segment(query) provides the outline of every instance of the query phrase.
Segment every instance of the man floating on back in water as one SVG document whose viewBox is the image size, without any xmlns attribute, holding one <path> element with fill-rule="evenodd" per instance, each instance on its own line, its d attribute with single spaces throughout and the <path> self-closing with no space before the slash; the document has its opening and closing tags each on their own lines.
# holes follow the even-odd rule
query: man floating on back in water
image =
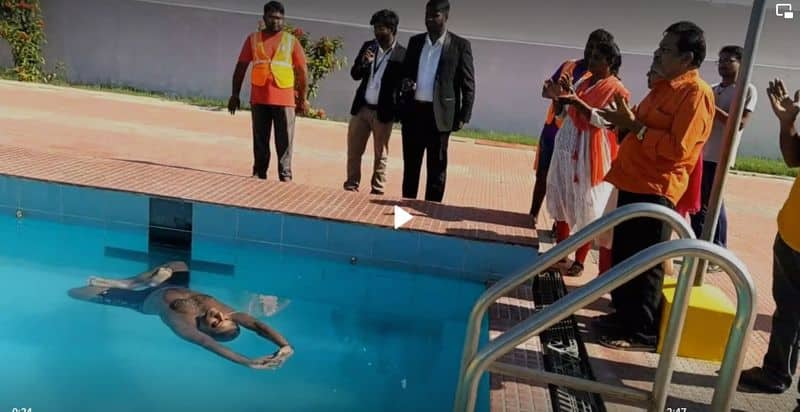
<svg viewBox="0 0 800 412">
<path fill-rule="evenodd" d="M 189 269 L 184 262 L 171 262 L 134 277 L 120 280 L 90 277 L 86 286 L 69 290 L 69 295 L 74 298 L 91 302 L 131 308 L 143 314 L 156 315 L 179 336 L 235 363 L 257 369 L 277 369 L 294 353 L 293 349 L 281 334 L 247 314 L 236 311 L 212 297 L 189 289 Z M 252 359 L 239 354 L 219 343 L 235 339 L 240 334 L 240 326 L 247 328 L 276 344 L 280 349 L 271 355 Z"/>
</svg>

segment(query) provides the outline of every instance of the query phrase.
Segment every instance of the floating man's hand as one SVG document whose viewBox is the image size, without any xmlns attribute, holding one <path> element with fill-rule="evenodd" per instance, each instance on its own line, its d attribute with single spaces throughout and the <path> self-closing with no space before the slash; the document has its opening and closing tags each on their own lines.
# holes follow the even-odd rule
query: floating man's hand
<svg viewBox="0 0 800 412">
<path fill-rule="evenodd" d="M 287 359 L 293 355 L 294 351 L 290 346 L 284 346 L 272 355 L 267 356 L 254 359 L 250 361 L 249 367 L 255 369 L 279 369 Z"/>
</svg>

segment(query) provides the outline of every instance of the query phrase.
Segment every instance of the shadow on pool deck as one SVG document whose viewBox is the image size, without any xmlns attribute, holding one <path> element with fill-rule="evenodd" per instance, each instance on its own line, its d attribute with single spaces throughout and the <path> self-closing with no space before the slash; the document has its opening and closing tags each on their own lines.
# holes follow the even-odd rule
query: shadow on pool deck
<svg viewBox="0 0 800 412">
<path fill-rule="evenodd" d="M 493 224 L 530 229 L 532 226 L 532 220 L 529 214 L 516 213 L 502 210 L 494 210 L 437 203 L 411 199 L 393 200 L 373 199 L 369 202 L 376 204 L 386 206 L 397 206 L 413 210 L 422 215 L 445 221 L 461 221 L 468 220 L 482 223 Z"/>
</svg>

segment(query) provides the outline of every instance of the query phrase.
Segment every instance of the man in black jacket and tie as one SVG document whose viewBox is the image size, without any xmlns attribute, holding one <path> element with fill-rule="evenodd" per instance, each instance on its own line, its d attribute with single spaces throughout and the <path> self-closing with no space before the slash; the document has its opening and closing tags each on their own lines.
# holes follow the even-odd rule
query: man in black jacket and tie
<svg viewBox="0 0 800 412">
<path fill-rule="evenodd" d="M 474 68 L 470 41 L 445 30 L 450 8 L 448 0 L 429 0 L 426 6 L 425 21 L 427 33 L 415 35 L 410 39 L 404 65 L 405 78 L 402 85 L 404 105 L 402 124 L 403 156 L 404 160 L 403 197 L 416 199 L 423 155 L 427 151 L 427 179 L 425 199 L 441 203 L 445 190 L 449 133 L 460 130 L 470 120 L 475 94 Z"/>
<path fill-rule="evenodd" d="M 352 78 L 360 83 L 353 102 L 348 132 L 348 145 L 347 179 L 343 185 L 344 189 L 350 191 L 358 191 L 361 178 L 361 161 L 371 132 L 374 143 L 374 157 L 371 194 L 382 195 L 385 187 L 389 140 L 392 132 L 393 124 L 398 114 L 397 105 L 403 60 L 407 50 L 395 40 L 399 19 L 395 12 L 385 9 L 377 12 L 372 16 L 370 23 L 373 27 L 375 39 L 365 42 L 361 47 L 351 71 Z"/>
</svg>

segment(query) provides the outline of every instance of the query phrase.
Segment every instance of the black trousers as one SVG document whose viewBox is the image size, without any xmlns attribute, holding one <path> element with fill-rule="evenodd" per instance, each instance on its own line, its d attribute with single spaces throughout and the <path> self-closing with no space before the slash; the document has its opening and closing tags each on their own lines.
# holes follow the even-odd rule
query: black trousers
<svg viewBox="0 0 800 412">
<path fill-rule="evenodd" d="M 413 106 L 403 122 L 401 130 L 402 134 L 404 169 L 403 175 L 402 194 L 404 198 L 417 199 L 422 161 L 427 150 L 427 180 L 425 194 L 425 200 L 437 202 L 441 202 L 444 195 L 446 181 L 447 155 L 450 131 L 442 132 L 437 129 L 432 103 L 414 102 Z"/>
<path fill-rule="evenodd" d="M 252 174 L 266 180 L 271 155 L 269 144 L 271 130 L 274 125 L 275 137 L 275 146 L 278 157 L 278 173 L 280 181 L 292 181 L 291 163 L 292 157 L 292 147 L 295 119 L 294 107 L 289 107 L 254 104 L 251 112 L 252 122 L 254 163 Z"/>
<path fill-rule="evenodd" d="M 160 289 L 168 287 L 180 287 L 188 289 L 190 284 L 190 272 L 187 271 L 183 272 L 174 272 L 171 277 L 162 283 L 156 286 L 138 290 L 115 288 L 109 288 L 91 301 L 98 303 L 113 306 L 124 307 L 138 311 L 143 313 L 143 306 L 150 294 Z"/>
<path fill-rule="evenodd" d="M 701 209 L 695 214 L 691 215 L 691 224 L 697 238 L 701 238 L 708 209 L 711 192 L 718 164 L 710 161 L 704 161 L 703 166 L 701 190 Z M 724 202 L 722 202 L 720 212 L 714 237 L 714 243 L 727 248 L 727 217 Z"/>
<path fill-rule="evenodd" d="M 772 321 L 772 329 L 767 352 L 765 356 L 763 368 L 771 377 L 788 386 L 792 384 L 792 377 L 797 367 L 798 359 L 798 348 L 800 344 L 800 252 L 793 249 L 786 244 L 778 234 L 773 247 L 773 282 L 772 291 L 776 306 Z"/>
<path fill-rule="evenodd" d="M 613 302 L 617 315 L 619 315 L 628 335 L 637 337 L 644 342 L 655 345 L 658 339 L 658 331 L 661 314 L 662 292 L 664 272 L 662 265 L 658 264 L 611 292 Z M 670 234 L 669 228 L 660 220 L 649 218 L 637 218 L 625 222 L 617 226 L 613 231 L 612 264 L 616 265 L 641 251 L 666 240 Z M 630 193 L 619 190 L 618 207 L 634 203 L 652 203 L 674 208 L 673 204 L 663 196 Z"/>
</svg>

